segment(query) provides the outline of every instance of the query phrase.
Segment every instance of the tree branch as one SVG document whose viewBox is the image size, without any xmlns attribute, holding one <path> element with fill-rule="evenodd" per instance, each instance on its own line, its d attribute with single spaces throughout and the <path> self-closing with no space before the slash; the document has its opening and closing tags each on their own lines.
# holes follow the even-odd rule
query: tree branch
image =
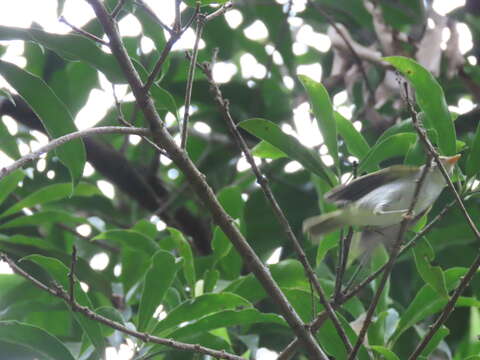
<svg viewBox="0 0 480 360">
<path fill-rule="evenodd" d="M 68 134 L 55 139 L 46 145 L 33 152 L 29 153 L 5 168 L 0 169 L 0 179 L 1 179 L 12 172 L 20 168 L 30 161 L 38 158 L 43 154 L 53 150 L 58 147 L 72 140 L 93 135 L 118 133 L 125 134 L 147 135 L 151 134 L 150 130 L 143 128 L 108 126 L 107 126 L 105 127 L 99 127 L 87 129 Z"/>
<path fill-rule="evenodd" d="M 193 190 L 203 202 L 212 215 L 215 222 L 223 231 L 230 240 L 259 281 L 279 307 L 284 317 L 294 332 L 302 341 L 308 353 L 312 359 L 328 360 L 327 356 L 321 349 L 315 339 L 291 305 L 267 269 L 253 250 L 234 223 L 233 219 L 227 214 L 218 201 L 213 191 L 205 180 L 205 176 L 198 170 L 185 152 L 177 146 L 174 140 L 162 123 L 153 103 L 143 87 L 140 78 L 133 65 L 122 43 L 118 30 L 100 0 L 87 0 L 93 8 L 110 41 L 112 52 L 119 63 L 130 85 L 139 107 L 150 124 L 155 142 L 164 148 L 192 186 Z"/>
<path fill-rule="evenodd" d="M 79 28 L 72 24 L 67 21 L 64 16 L 59 16 L 59 21 L 65 24 L 70 27 L 73 31 L 98 43 L 106 46 L 109 47 L 109 43 L 98 37 L 80 28 Z"/>
<path fill-rule="evenodd" d="M 205 16 L 199 12 L 199 5 L 197 5 L 196 12 L 198 13 L 196 19 L 197 19 L 197 23 L 195 35 L 195 41 L 189 67 L 185 94 L 184 113 L 182 125 L 181 138 L 181 148 L 185 150 L 188 136 L 188 125 L 189 115 L 191 100 L 193 85 L 193 80 L 195 72 L 197 60 L 199 43 L 205 23 Z"/>
<path fill-rule="evenodd" d="M 233 3 L 229 1 L 229 2 L 226 3 L 221 7 L 215 11 L 207 15 L 206 16 L 205 21 L 208 22 L 219 16 L 223 15 L 224 14 L 233 7 Z"/>
<path fill-rule="evenodd" d="M 69 284 L 69 302 L 72 309 L 76 301 L 75 300 L 74 290 L 75 286 L 75 268 L 77 261 L 77 250 L 74 244 L 72 247 L 71 262 L 71 264 L 70 269 L 68 274 Z"/>
<path fill-rule="evenodd" d="M 163 345 L 180 350 L 204 354 L 209 355 L 215 358 L 230 360 L 244 360 L 242 357 L 228 353 L 223 350 L 220 351 L 211 349 L 197 344 L 190 344 L 177 341 L 171 339 L 167 339 L 136 331 L 119 323 L 98 314 L 87 307 L 79 304 L 73 299 L 72 295 L 68 293 L 59 286 L 50 287 L 38 280 L 18 266 L 14 261 L 9 258 L 6 254 L 0 253 L 0 259 L 6 262 L 12 269 L 15 273 L 23 277 L 40 289 L 52 295 L 65 301 L 74 312 L 78 312 L 91 319 L 112 328 L 136 338 L 146 343 L 153 343 Z M 73 255 L 72 253 L 72 264 L 71 273 L 73 274 Z"/>
</svg>

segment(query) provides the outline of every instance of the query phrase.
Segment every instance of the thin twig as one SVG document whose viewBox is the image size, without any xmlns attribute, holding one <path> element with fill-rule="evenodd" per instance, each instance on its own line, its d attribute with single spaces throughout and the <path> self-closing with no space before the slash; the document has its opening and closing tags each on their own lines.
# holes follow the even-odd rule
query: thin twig
<svg viewBox="0 0 480 360">
<path fill-rule="evenodd" d="M 151 128 L 154 141 L 165 149 L 173 161 L 184 174 L 191 186 L 193 191 L 202 201 L 211 214 L 215 223 L 220 227 L 242 257 L 246 265 L 254 274 L 270 297 L 278 306 L 283 316 L 296 335 L 300 338 L 307 353 L 314 359 L 328 360 L 327 356 L 320 347 L 315 338 L 305 326 L 303 322 L 258 256 L 251 247 L 235 224 L 232 218 L 225 212 L 205 178 L 188 156 L 176 143 L 165 127 L 151 99 L 142 84 L 139 74 L 135 69 L 121 40 L 120 34 L 111 19 L 103 4 L 100 0 L 87 0 L 94 10 L 98 19 L 110 41 L 112 52 L 119 64 L 132 90 L 140 109 L 149 123 Z"/>
<path fill-rule="evenodd" d="M 170 27 L 163 23 L 160 19 L 150 7 L 146 4 L 145 4 L 143 0 L 135 0 L 135 4 L 139 6 L 147 15 L 163 29 L 167 31 L 170 35 L 174 32 L 173 31 Z"/>
<path fill-rule="evenodd" d="M 375 99 L 375 93 L 371 85 L 366 72 L 363 66 L 362 60 L 348 39 L 335 22 L 326 11 L 322 9 L 321 5 L 314 1 L 310 0 L 307 2 L 312 5 L 320 15 L 322 15 L 327 21 L 336 31 L 344 41 L 346 45 L 358 66 L 364 79 L 365 83 L 370 95 L 370 99 Z"/>
<path fill-rule="evenodd" d="M 148 129 L 143 128 L 127 127 L 108 126 L 104 127 L 99 127 L 82 130 L 65 135 L 55 139 L 46 145 L 41 147 L 37 150 L 26 155 L 16 161 L 12 164 L 4 168 L 0 169 L 0 179 L 1 179 L 12 172 L 20 168 L 30 161 L 37 159 L 43 154 L 53 150 L 58 147 L 70 141 L 81 138 L 93 135 L 106 134 L 112 134 L 116 133 L 123 134 L 150 135 L 151 131 Z"/>
<path fill-rule="evenodd" d="M 72 247 L 71 262 L 70 269 L 68 274 L 69 284 L 69 301 L 70 305 L 73 309 L 75 301 L 75 296 L 74 292 L 75 284 L 75 268 L 77 261 L 77 250 L 74 244 Z"/>
<path fill-rule="evenodd" d="M 6 262 L 12 269 L 15 273 L 23 277 L 40 289 L 52 295 L 65 301 L 74 312 L 78 312 L 91 319 L 112 328 L 134 337 L 146 343 L 154 343 L 166 346 L 180 350 L 209 355 L 215 358 L 230 360 L 243 360 L 243 357 L 228 353 L 223 350 L 219 351 L 202 346 L 198 344 L 192 344 L 184 343 L 170 339 L 162 338 L 145 333 L 136 331 L 119 323 L 98 314 L 87 307 L 79 304 L 75 301 L 70 301 L 71 297 L 60 285 L 48 286 L 38 280 L 18 266 L 13 260 L 9 258 L 6 254 L 0 253 L 0 259 Z"/>
<path fill-rule="evenodd" d="M 335 279 L 335 289 L 333 298 L 335 302 L 339 301 L 342 295 L 342 287 L 343 279 L 348 261 L 349 252 L 353 235 L 354 234 L 353 227 L 349 227 L 347 235 L 341 239 L 339 250 L 339 257 L 337 269 L 337 273 Z M 353 178 L 354 180 L 357 176 L 358 163 L 355 160 L 353 163 Z"/>
<path fill-rule="evenodd" d="M 335 289 L 333 299 L 337 302 L 341 298 L 342 294 L 342 287 L 343 277 L 345 272 L 348 259 L 350 245 L 354 232 L 352 227 L 349 227 L 347 235 L 344 237 L 342 237 L 339 249 L 339 263 L 337 269 L 337 273 L 335 279 Z"/>
<path fill-rule="evenodd" d="M 431 161 L 429 158 L 423 169 L 417 182 L 410 206 L 401 223 L 396 240 L 391 251 L 390 256 L 377 289 L 367 311 L 363 325 L 358 335 L 357 341 L 354 346 L 353 350 L 349 355 L 348 360 L 352 360 L 355 359 L 357 353 L 363 343 L 365 336 L 373 318 L 374 313 L 394 265 L 400 251 L 403 238 L 413 214 L 414 208 L 417 203 L 420 191 L 428 173 L 431 165 Z"/>
<path fill-rule="evenodd" d="M 233 3 L 231 2 L 227 2 L 221 7 L 215 11 L 209 14 L 205 17 L 205 22 L 208 22 L 214 19 L 219 16 L 223 15 L 224 14 L 233 7 Z"/>
<path fill-rule="evenodd" d="M 175 0 L 175 17 L 173 29 L 175 33 L 176 32 L 178 33 L 180 32 L 182 27 L 182 23 L 180 7 L 182 0 Z M 197 0 L 197 7 L 199 7 L 200 3 L 200 2 L 201 1 Z"/>
<path fill-rule="evenodd" d="M 329 302 L 317 278 L 313 269 L 309 263 L 305 253 L 299 242 L 291 229 L 289 222 L 277 201 L 268 183 L 268 179 L 262 174 L 259 168 L 256 164 L 247 144 L 238 130 L 234 121 L 230 113 L 228 100 L 224 98 L 222 93 L 218 85 L 214 80 L 210 64 L 202 64 L 201 68 L 208 80 L 215 101 L 218 105 L 231 132 L 237 144 L 243 153 L 251 167 L 261 188 L 285 234 L 296 250 L 298 257 L 304 268 L 307 276 L 314 287 L 319 296 L 320 301 L 325 308 L 345 346 L 348 351 L 352 351 L 352 347 L 344 330 L 341 325 L 339 320 Z"/>
<path fill-rule="evenodd" d="M 117 4 L 113 10 L 112 11 L 110 15 L 114 20 L 118 15 L 122 9 L 126 1 L 127 0 L 119 0 Z"/>
<path fill-rule="evenodd" d="M 188 136 L 188 127 L 189 115 L 191 100 L 193 85 L 193 81 L 196 67 L 198 52 L 198 48 L 202 33 L 205 23 L 203 14 L 198 13 L 197 18 L 197 24 L 195 36 L 195 41 L 189 67 L 185 94 L 184 113 L 182 125 L 181 138 L 181 148 L 185 150 Z M 199 11 L 199 4 L 196 11 Z"/>
<path fill-rule="evenodd" d="M 153 84 L 158 75 L 172 48 L 176 41 L 180 38 L 180 34 L 176 33 L 177 32 L 172 32 L 170 37 L 164 47 L 152 71 L 148 77 L 146 82 L 144 86 L 144 92 L 148 92 L 150 88 Z"/>
<path fill-rule="evenodd" d="M 98 37 L 80 28 L 79 28 L 72 24 L 67 21 L 64 16 L 59 16 L 59 21 L 65 24 L 71 28 L 77 33 L 105 46 L 109 47 L 109 43 Z"/>
<path fill-rule="evenodd" d="M 338 301 L 332 301 L 331 304 L 335 309 L 338 308 L 356 295 L 381 274 L 386 268 L 387 264 L 384 264 L 383 266 L 369 276 L 359 284 L 349 291 L 343 294 Z M 442 209 L 442 211 L 433 219 L 402 248 L 399 254 L 399 256 L 403 254 L 416 245 L 433 227 L 447 212 L 456 202 L 456 199 Z M 295 339 L 281 352 L 277 360 L 287 360 L 291 358 L 299 345 L 298 339 Z M 311 324 L 312 331 L 317 331 L 328 317 L 326 311 L 322 311 Z"/>
<path fill-rule="evenodd" d="M 118 119 L 122 124 L 132 128 L 134 127 L 131 122 L 127 121 L 124 116 L 121 106 L 121 105 L 117 97 L 115 89 L 114 84 L 112 84 L 112 91 L 116 108 L 118 113 Z M 140 135 L 141 137 L 153 147 L 161 154 L 168 157 L 168 156 L 164 149 L 160 148 L 157 144 L 144 135 Z M 132 119 L 134 119 L 138 110 L 138 106 L 139 105 L 135 104 L 132 115 Z M 127 145 L 127 142 L 123 143 Z M 128 140 L 128 138 L 125 139 Z"/>
</svg>

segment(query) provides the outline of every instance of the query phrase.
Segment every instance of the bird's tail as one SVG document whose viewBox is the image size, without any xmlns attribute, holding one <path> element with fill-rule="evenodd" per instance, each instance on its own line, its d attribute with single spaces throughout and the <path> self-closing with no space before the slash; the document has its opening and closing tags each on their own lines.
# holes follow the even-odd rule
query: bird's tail
<svg viewBox="0 0 480 360">
<path fill-rule="evenodd" d="M 344 220 L 345 212 L 342 210 L 335 211 L 306 219 L 303 223 L 303 232 L 315 237 L 331 232 L 340 228 L 346 224 Z"/>
</svg>

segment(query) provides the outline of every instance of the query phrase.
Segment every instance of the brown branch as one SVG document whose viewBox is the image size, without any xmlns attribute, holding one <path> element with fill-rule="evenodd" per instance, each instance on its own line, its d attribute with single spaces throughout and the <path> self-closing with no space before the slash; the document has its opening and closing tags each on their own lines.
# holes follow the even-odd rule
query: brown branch
<svg viewBox="0 0 480 360">
<path fill-rule="evenodd" d="M 200 5 L 198 3 L 196 10 L 197 14 L 197 23 L 195 35 L 195 41 L 189 67 L 185 94 L 184 113 L 182 125 L 181 138 L 181 148 L 185 150 L 188 136 L 188 127 L 189 115 L 191 100 L 193 85 L 193 81 L 197 62 L 198 50 L 199 43 L 200 41 L 205 23 L 205 16 L 199 12 Z"/>
<path fill-rule="evenodd" d="M 177 32 L 172 32 L 170 37 L 164 47 L 157 61 L 144 86 L 144 89 L 147 93 L 153 84 L 161 69 L 168 56 L 171 51 L 174 44 L 180 38 L 180 34 L 176 33 Z"/>
<path fill-rule="evenodd" d="M 114 85 L 112 83 L 112 91 L 116 108 L 118 113 L 118 118 L 119 120 L 122 124 L 128 126 L 126 127 L 134 128 L 134 127 L 131 122 L 127 121 L 124 116 L 121 107 L 121 105 L 117 97 Z M 168 156 L 164 149 L 160 148 L 157 144 L 144 135 L 140 135 L 143 139 L 156 149 L 158 153 L 168 157 Z M 138 110 L 138 106 L 136 104 L 132 115 L 132 118 L 134 118 Z"/>
<path fill-rule="evenodd" d="M 205 21 L 208 22 L 214 19 L 219 16 L 223 15 L 224 14 L 233 7 L 233 3 L 231 2 L 227 2 L 221 7 L 215 11 L 209 14 L 205 17 Z"/>
<path fill-rule="evenodd" d="M 145 333 L 136 331 L 119 323 L 102 316 L 91 310 L 87 307 L 79 304 L 59 285 L 52 287 L 46 285 L 32 276 L 21 268 L 11 259 L 5 254 L 0 253 L 0 259 L 6 262 L 12 269 L 15 273 L 23 277 L 40 289 L 52 295 L 65 301 L 74 312 L 78 312 L 91 319 L 112 328 L 136 338 L 146 343 L 153 343 L 163 345 L 180 350 L 209 355 L 215 358 L 230 360 L 243 360 L 242 357 L 228 353 L 223 350 L 219 351 L 202 346 L 198 344 L 190 344 L 168 339 L 162 338 Z M 71 271 L 73 273 L 73 265 Z M 73 256 L 72 263 L 73 264 Z"/>
<path fill-rule="evenodd" d="M 150 7 L 146 4 L 145 4 L 143 0 L 135 0 L 135 4 L 137 5 L 155 22 L 163 29 L 167 31 L 168 33 L 172 34 L 173 30 L 161 21 L 160 19 Z"/>
<path fill-rule="evenodd" d="M 112 11 L 110 15 L 111 17 L 115 19 L 118 15 L 122 9 L 126 1 L 127 0 L 119 0 L 117 4 L 113 10 Z"/>
<path fill-rule="evenodd" d="M 333 298 L 336 303 L 342 297 L 342 283 L 344 274 L 346 269 L 348 258 L 349 250 L 354 232 L 352 227 L 348 227 L 348 232 L 346 236 L 342 237 L 339 249 L 339 259 L 337 269 L 337 273 L 335 279 L 335 287 L 334 294 Z"/>
<path fill-rule="evenodd" d="M 407 229 L 409 222 L 412 218 L 413 211 L 418 199 L 419 194 L 427 175 L 431 165 L 431 161 L 429 159 L 423 169 L 417 182 L 410 206 L 401 223 L 396 240 L 391 251 L 390 256 L 375 294 L 368 309 L 367 313 L 353 350 L 349 355 L 348 360 L 352 360 L 355 359 L 357 353 L 363 343 L 365 336 L 373 318 L 374 313 L 391 272 L 392 271 L 400 250 L 404 235 Z"/>
<path fill-rule="evenodd" d="M 9 166 L 0 169 L 0 179 L 1 179 L 12 172 L 20 168 L 30 161 L 37 159 L 43 154 L 53 150 L 58 147 L 70 141 L 81 138 L 99 134 L 109 134 L 118 133 L 129 134 L 146 135 L 151 134 L 150 130 L 143 128 L 108 126 L 107 126 L 105 127 L 97 127 L 71 133 L 60 137 L 53 140 L 46 145 L 41 147 L 37 150 L 26 155 L 19 159 Z"/>
<path fill-rule="evenodd" d="M 182 27 L 182 23 L 180 7 L 182 0 L 175 0 L 175 17 L 174 24 L 173 28 L 174 32 L 180 32 Z M 201 1 L 197 1 L 198 5 L 200 2 Z M 199 7 L 199 5 L 196 6 Z"/>
<path fill-rule="evenodd" d="M 268 180 L 261 172 L 259 168 L 256 164 L 249 148 L 239 131 L 230 113 L 228 100 L 224 98 L 222 93 L 218 85 L 213 78 L 212 69 L 211 64 L 202 64 L 201 68 L 208 80 L 215 101 L 219 107 L 228 126 L 238 146 L 241 150 L 249 163 L 262 190 L 286 236 L 293 245 L 295 250 L 309 280 L 314 287 L 319 296 L 320 301 L 327 311 L 339 335 L 344 343 L 347 350 L 351 351 L 352 347 L 344 330 L 341 325 L 322 288 L 317 278 L 313 269 L 309 263 L 305 253 L 294 233 L 283 211 L 277 201 L 269 185 Z"/>
<path fill-rule="evenodd" d="M 70 269 L 68 274 L 69 284 L 69 302 L 72 309 L 75 302 L 75 298 L 74 292 L 75 284 L 75 268 L 77 261 L 77 250 L 74 244 L 72 247 L 71 262 L 71 264 Z"/>
<path fill-rule="evenodd" d="M 67 25 L 68 26 L 75 32 L 96 42 L 106 46 L 109 47 L 109 43 L 98 37 L 80 28 L 79 28 L 72 24 L 67 21 L 64 16 L 59 16 L 59 21 Z"/>
<path fill-rule="evenodd" d="M 354 234 L 353 227 L 349 227 L 346 237 L 342 237 L 339 249 L 339 257 L 337 269 L 337 273 L 335 279 L 335 289 L 333 298 L 334 302 L 339 302 L 342 296 L 342 284 L 344 275 L 346 270 L 351 243 Z M 353 179 L 356 179 L 357 175 L 358 167 L 358 162 L 354 161 L 352 165 L 353 173 Z"/>
<path fill-rule="evenodd" d="M 141 80 L 132 63 L 122 43 L 118 30 L 100 0 L 87 0 L 93 8 L 110 41 L 112 52 L 122 69 L 136 99 L 139 107 L 150 124 L 153 133 L 154 141 L 167 151 L 171 158 L 183 173 L 191 185 L 193 190 L 202 201 L 211 214 L 216 224 L 221 228 L 240 254 L 247 265 L 255 275 L 266 291 L 279 307 L 282 314 L 289 325 L 302 342 L 307 352 L 312 359 L 329 359 L 319 346 L 315 338 L 305 326 L 301 319 L 264 265 L 235 225 L 233 220 L 223 209 L 211 188 L 205 180 L 205 176 L 198 170 L 185 151 L 178 147 L 172 137 L 166 129 L 159 116 L 152 101 L 142 85 Z"/>
</svg>

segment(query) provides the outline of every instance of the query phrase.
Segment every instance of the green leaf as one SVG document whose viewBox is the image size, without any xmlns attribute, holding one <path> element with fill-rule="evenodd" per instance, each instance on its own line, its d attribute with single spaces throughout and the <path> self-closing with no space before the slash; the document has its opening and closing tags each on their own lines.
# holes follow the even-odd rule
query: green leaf
<svg viewBox="0 0 480 360">
<path fill-rule="evenodd" d="M 2 213 L 0 214 L 0 218 L 13 214 L 25 208 L 48 203 L 69 197 L 71 194 L 71 183 L 57 183 L 59 184 L 48 185 L 31 194 L 19 201 Z M 89 183 L 79 183 L 73 192 L 73 196 L 85 196 L 87 197 L 100 194 L 99 189 Z"/>
<path fill-rule="evenodd" d="M 400 358 L 391 350 L 383 346 L 375 345 L 369 347 L 379 354 L 381 354 L 384 358 L 386 360 L 400 360 Z"/>
<path fill-rule="evenodd" d="M 52 250 L 56 248 L 49 242 L 43 238 L 21 235 L 19 234 L 11 236 L 7 236 L 0 234 L 0 241 L 10 244 L 26 245 L 38 248 L 48 250 Z"/>
<path fill-rule="evenodd" d="M 420 321 L 440 311 L 449 300 L 443 297 L 439 297 L 437 291 L 433 289 L 430 285 L 425 285 L 417 293 L 415 297 L 408 307 L 401 316 L 396 330 L 390 340 L 392 344 L 396 342 L 402 333 Z M 465 268 L 450 268 L 444 272 L 447 289 L 449 291 L 454 288 L 462 276 L 466 273 L 467 269 Z"/>
<path fill-rule="evenodd" d="M 185 301 L 170 311 L 165 319 L 159 321 L 153 332 L 154 335 L 163 336 L 172 332 L 175 331 L 182 322 L 193 321 L 209 314 L 217 312 L 220 308 L 224 310 L 242 307 L 251 307 L 252 304 L 238 295 L 226 292 L 220 293 L 210 293 L 202 295 L 190 300 Z"/>
<path fill-rule="evenodd" d="M 220 272 L 218 270 L 214 269 L 212 270 L 210 269 L 205 272 L 204 279 L 204 290 L 203 288 L 204 293 L 208 293 L 213 291 L 218 281 L 220 276 Z"/>
<path fill-rule="evenodd" d="M 320 343 L 327 353 L 336 359 L 348 359 L 345 346 L 343 342 L 338 334 L 336 329 L 329 318 L 323 325 L 317 333 L 317 338 Z M 344 329 L 347 336 L 351 344 L 355 344 L 358 337 L 350 325 L 341 314 L 337 313 L 337 316 L 343 329 Z M 364 346 L 362 345 L 359 350 L 357 358 L 361 360 L 369 360 L 370 358 Z"/>
<path fill-rule="evenodd" d="M 323 260 L 328 252 L 328 251 L 337 246 L 340 240 L 340 237 L 337 231 L 332 235 L 328 234 L 323 237 L 324 238 L 320 240 L 317 250 L 316 260 L 316 264 L 320 264 Z"/>
<path fill-rule="evenodd" d="M 154 83 L 150 88 L 150 92 L 155 102 L 156 108 L 160 110 L 165 109 L 171 112 L 176 116 L 177 110 L 177 106 L 175 101 L 172 95 L 167 91 Z M 136 61 L 132 61 L 141 79 L 145 83 L 149 75 L 149 74 L 143 66 L 143 65 Z"/>
<path fill-rule="evenodd" d="M 47 271 L 60 286 L 68 292 L 69 287 L 68 274 L 69 270 L 63 263 L 56 259 L 39 255 L 30 255 L 22 258 L 22 261 L 28 260 L 37 264 Z M 90 319 L 78 312 L 72 312 L 72 314 L 85 332 L 100 356 L 104 353 L 105 345 L 103 337 L 99 323 Z M 92 309 L 92 305 L 88 296 L 83 290 L 77 280 L 75 284 L 74 292 L 76 301 L 81 305 Z"/>
<path fill-rule="evenodd" d="M 415 89 L 415 96 L 420 108 L 425 114 L 424 122 L 427 130 L 434 129 L 438 135 L 438 145 L 443 155 L 454 155 L 456 152 L 456 146 L 455 142 L 456 138 L 454 125 L 448 109 L 443 90 L 439 84 L 429 71 L 413 60 L 409 58 L 398 56 L 384 58 L 384 60 L 390 63 L 406 77 L 411 83 Z"/>
<path fill-rule="evenodd" d="M 418 242 L 414 248 L 413 247 L 415 261 L 417 269 L 420 275 L 424 281 L 437 291 L 438 295 L 443 297 L 448 298 L 448 293 L 443 272 L 440 266 L 432 266 L 431 263 L 435 258 L 435 254 L 433 249 L 428 241 L 425 239 L 422 241 Z"/>
<path fill-rule="evenodd" d="M 376 169 L 379 163 L 387 159 L 398 156 L 404 156 L 407 152 L 412 144 L 414 144 L 416 140 L 416 135 L 412 133 L 400 133 L 389 137 L 381 142 L 374 145 L 359 166 L 358 171 L 360 174 L 364 171 L 370 172 Z"/>
<path fill-rule="evenodd" d="M 105 317 L 116 322 L 125 326 L 125 321 L 121 313 L 116 309 L 112 307 L 108 306 L 105 306 L 98 308 L 95 312 L 100 315 Z M 101 324 L 100 325 L 102 332 L 103 336 L 107 337 L 112 335 L 114 332 L 116 330 L 108 326 Z"/>
<path fill-rule="evenodd" d="M 305 275 L 304 269 L 300 262 L 291 259 L 287 259 L 280 262 L 269 267 L 272 276 L 281 288 L 289 288 L 310 289 L 309 284 Z M 255 277 L 251 274 L 246 276 L 240 277 L 236 280 L 231 282 L 225 289 L 225 291 L 233 292 L 253 303 L 257 303 L 268 295 Z"/>
<path fill-rule="evenodd" d="M 410 118 L 405 120 L 404 120 L 397 123 L 393 125 L 384 131 L 376 141 L 376 143 L 379 143 L 391 136 L 400 133 L 415 133 L 415 130 L 413 126 L 412 120 Z"/>
<path fill-rule="evenodd" d="M 328 92 L 322 84 L 313 80 L 309 76 L 300 75 L 298 76 L 308 95 L 310 100 L 310 103 L 318 125 L 324 140 L 324 142 L 334 160 L 336 165 L 338 165 L 338 153 L 337 132 L 336 121 L 334 117 L 333 108 Z"/>
<path fill-rule="evenodd" d="M 196 277 L 194 260 L 192 250 L 190 245 L 183 235 L 180 231 L 172 227 L 168 227 L 168 230 L 173 238 L 177 244 L 181 257 L 184 259 L 183 264 L 183 271 L 191 292 L 194 297 L 195 294 L 195 289 Z"/>
<path fill-rule="evenodd" d="M 476 132 L 474 138 L 473 143 L 467 158 L 466 167 L 466 174 L 470 177 L 476 175 L 480 170 L 480 121 L 477 127 Z"/>
<path fill-rule="evenodd" d="M 48 203 L 69 197 L 71 194 L 71 183 L 57 183 L 59 184 L 48 185 L 27 196 L 13 205 L 4 212 L 0 214 L 0 218 L 13 214 L 25 208 Z M 85 183 L 78 184 L 73 193 L 73 196 L 91 196 L 100 194 L 99 190 L 93 185 Z"/>
<path fill-rule="evenodd" d="M 429 355 L 431 353 L 436 349 L 441 341 L 448 335 L 449 335 L 450 331 L 448 328 L 442 325 L 434 334 L 432 338 L 428 343 L 424 350 L 422 352 L 420 356 L 423 357 L 427 358 Z"/>
<path fill-rule="evenodd" d="M 82 224 L 87 222 L 87 220 L 83 218 L 77 217 L 68 212 L 56 210 L 48 210 L 44 211 L 37 212 L 31 215 L 19 216 L 0 225 L 0 229 L 15 228 L 15 227 L 32 226 L 46 225 L 54 223 L 73 224 Z"/>
<path fill-rule="evenodd" d="M 106 240 L 110 240 L 116 242 L 133 250 L 141 251 L 150 256 L 151 254 L 156 252 L 159 248 L 157 243 L 153 240 L 145 235 L 139 232 L 131 230 L 121 230 L 118 229 L 114 230 L 110 230 L 102 233 L 94 237 L 91 241 L 100 240 L 98 239 Z"/>
<path fill-rule="evenodd" d="M 287 324 L 283 318 L 279 315 L 271 313 L 263 313 L 254 308 L 247 308 L 249 309 L 233 310 L 227 310 L 219 311 L 201 318 L 197 319 L 191 323 L 177 329 L 167 336 L 171 337 L 175 339 L 180 339 L 200 333 L 210 331 L 221 328 L 230 326 L 247 325 L 260 323 L 278 326 L 279 325 L 287 327 Z"/>
<path fill-rule="evenodd" d="M 221 229 L 220 227 L 216 226 L 214 232 L 212 243 L 212 248 L 214 255 L 215 259 L 218 261 L 223 258 L 229 253 L 232 248 L 232 244 L 229 240 L 228 238 Z"/>
<path fill-rule="evenodd" d="M 0 205 L 17 187 L 19 182 L 22 181 L 25 175 L 23 171 L 21 170 L 17 170 L 2 178 L 0 180 Z"/>
<path fill-rule="evenodd" d="M 10 63 L 6 62 L 0 60 L 0 72 L 10 85 L 12 85 L 31 107 L 41 120 L 47 131 L 52 138 L 57 138 L 63 135 L 76 131 L 72 115 L 64 104 L 43 80 Z M 56 153 L 62 162 L 69 170 L 72 181 L 72 190 L 78 183 L 82 175 L 86 159 L 86 155 L 83 143 L 80 139 L 76 139 L 61 146 L 56 149 Z"/>
<path fill-rule="evenodd" d="M 58 339 L 48 332 L 38 327 L 16 321 L 0 321 L 0 339 L 4 341 L 21 345 L 30 349 L 50 360 L 74 360 L 74 358 L 66 346 Z"/>
<path fill-rule="evenodd" d="M 244 202 L 241 196 L 241 191 L 239 187 L 235 186 L 230 186 L 222 189 L 217 195 L 218 200 L 229 216 L 231 216 L 234 220 L 242 217 L 244 206 Z"/>
<path fill-rule="evenodd" d="M 146 274 L 138 313 L 138 325 L 137 327 L 139 331 L 148 331 L 148 326 L 156 309 L 161 303 L 168 289 L 171 285 L 176 276 L 177 268 L 175 261 L 175 257 L 168 252 L 160 250 L 153 255 L 151 264 Z"/>
<path fill-rule="evenodd" d="M 335 111 L 334 116 L 339 134 L 341 135 L 344 140 L 348 150 L 354 156 L 360 159 L 362 159 L 367 155 L 370 150 L 370 147 L 365 139 L 361 133 L 353 126 L 352 122 L 344 117 L 339 113 Z"/>
<path fill-rule="evenodd" d="M 72 61 L 80 61 L 85 62 L 91 66 L 104 73 L 109 80 L 114 83 L 125 83 L 126 81 L 122 71 L 118 63 L 114 57 L 102 51 L 98 45 L 94 41 L 90 40 L 83 36 L 72 34 L 68 34 L 64 35 L 48 33 L 38 29 L 26 29 L 4 26 L 0 26 L 0 40 L 12 40 L 19 39 L 27 41 L 33 41 L 53 51 L 65 59 Z"/>
<path fill-rule="evenodd" d="M 291 159 L 299 161 L 305 168 L 323 178 L 332 186 L 336 181 L 334 176 L 330 169 L 323 164 L 317 155 L 311 150 L 301 145 L 299 141 L 292 136 L 285 133 L 274 123 L 264 119 L 255 118 L 243 121 L 237 125 L 263 140 L 268 142 L 282 151 L 290 157 Z"/>
<path fill-rule="evenodd" d="M 275 160 L 276 159 L 287 157 L 287 155 L 282 151 L 273 145 L 263 140 L 262 140 L 251 150 L 252 154 L 253 155 L 262 158 L 266 158 Z"/>
</svg>

